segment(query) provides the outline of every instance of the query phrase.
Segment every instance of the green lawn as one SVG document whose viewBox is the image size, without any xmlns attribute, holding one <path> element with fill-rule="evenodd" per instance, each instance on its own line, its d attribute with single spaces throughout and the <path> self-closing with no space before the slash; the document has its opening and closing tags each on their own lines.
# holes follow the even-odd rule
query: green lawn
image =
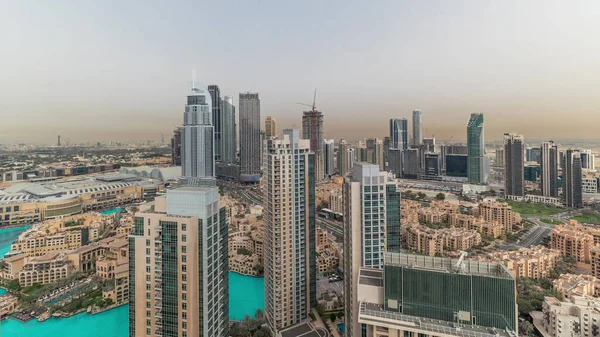
<svg viewBox="0 0 600 337">
<path fill-rule="evenodd" d="M 598 212 L 590 211 L 583 211 L 582 214 L 574 217 L 572 218 L 582 223 L 596 224 L 600 224 L 600 215 Z"/>
<path fill-rule="evenodd" d="M 521 202 L 514 201 L 508 200 L 504 200 L 498 199 L 498 201 L 505 202 L 509 204 L 515 212 L 517 212 L 523 215 L 529 215 L 548 216 L 563 212 L 566 209 L 557 207 L 553 205 L 537 203 Z"/>
<path fill-rule="evenodd" d="M 560 225 L 564 223 L 562 222 L 557 220 L 545 218 L 541 218 L 540 221 L 548 224 L 555 225 Z"/>
</svg>

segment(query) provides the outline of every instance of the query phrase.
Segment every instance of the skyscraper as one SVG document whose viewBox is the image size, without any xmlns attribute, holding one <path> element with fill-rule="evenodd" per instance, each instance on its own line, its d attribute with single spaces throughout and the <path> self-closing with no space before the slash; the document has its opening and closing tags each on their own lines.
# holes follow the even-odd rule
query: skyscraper
<svg viewBox="0 0 600 337">
<path fill-rule="evenodd" d="M 408 149 L 408 121 L 404 118 L 398 119 L 394 118 L 390 120 L 390 148 L 405 150 Z"/>
<path fill-rule="evenodd" d="M 553 197 L 558 197 L 558 148 L 551 140 L 550 142 L 543 142 L 540 147 L 541 151 L 540 158 L 541 166 L 540 183 L 542 195 Z"/>
<path fill-rule="evenodd" d="M 568 207 L 579 208 L 583 208 L 582 181 L 582 164 L 579 150 L 570 149 L 566 151 L 565 167 L 563 169 L 563 193 L 565 197 L 565 202 Z"/>
<path fill-rule="evenodd" d="M 403 178 L 403 163 L 404 151 L 400 149 L 393 149 L 393 148 L 389 150 L 388 167 L 390 173 L 394 174 L 396 178 Z"/>
<path fill-rule="evenodd" d="M 171 164 L 175 166 L 180 166 L 181 164 L 181 146 L 182 128 L 178 127 L 174 129 L 172 138 L 171 139 Z"/>
<path fill-rule="evenodd" d="M 210 94 L 212 103 L 212 119 L 214 130 L 214 143 L 215 161 L 221 161 L 222 134 L 221 113 L 221 101 L 220 90 L 218 85 L 209 85 L 208 90 Z"/>
<path fill-rule="evenodd" d="M 129 332 L 130 337 L 143 336 L 161 337 L 166 336 L 207 337 L 229 335 L 228 278 L 228 228 L 226 210 L 219 207 L 219 194 L 214 175 L 214 144 L 210 95 L 206 89 L 194 86 L 187 98 L 182 133 L 182 166 L 183 176 L 177 188 L 168 190 L 166 197 L 157 197 L 154 209 L 136 213 L 133 233 L 129 238 L 129 275 L 130 279 Z"/>
<path fill-rule="evenodd" d="M 366 140 L 366 161 L 373 164 L 379 165 L 379 167 L 383 169 L 385 167 L 383 141 L 377 138 L 370 138 Z"/>
<path fill-rule="evenodd" d="M 247 93 L 239 93 L 239 112 L 240 134 L 240 180 L 243 182 L 258 182 L 260 178 L 261 150 L 260 133 L 260 102 L 258 93 Z"/>
<path fill-rule="evenodd" d="M 595 157 L 591 150 L 581 150 L 580 153 L 582 164 L 582 168 L 584 169 L 595 170 Z"/>
<path fill-rule="evenodd" d="M 324 172 L 326 177 L 332 177 L 335 173 L 336 167 L 334 157 L 335 144 L 333 139 L 329 140 L 324 140 L 323 144 L 324 164 Z"/>
<path fill-rule="evenodd" d="M 357 289 L 360 268 L 365 267 L 377 269 L 383 269 L 383 254 L 389 247 L 392 251 L 399 249 L 400 218 L 399 213 L 400 201 L 399 190 L 396 185 L 387 183 L 387 173 L 380 171 L 379 166 L 366 163 L 356 163 L 353 168 L 352 175 L 346 178 L 343 187 L 344 211 L 344 246 L 344 298 L 347 336 L 361 336 L 358 321 L 358 302 Z M 388 213 L 388 196 L 390 208 Z"/>
<path fill-rule="evenodd" d="M 535 162 L 540 163 L 540 151 L 541 151 L 539 147 L 527 147 L 525 151 L 525 160 L 529 162 Z"/>
<path fill-rule="evenodd" d="M 222 142 L 221 151 L 221 161 L 226 164 L 233 164 L 236 162 L 237 144 L 236 116 L 235 111 L 235 107 L 233 104 L 233 100 L 232 96 L 225 96 L 221 103 L 221 144 Z"/>
<path fill-rule="evenodd" d="M 436 152 L 436 145 L 434 136 L 429 138 L 423 138 L 423 140 L 422 141 L 425 148 L 425 151 L 430 152 Z"/>
<path fill-rule="evenodd" d="M 323 115 L 321 111 L 317 110 L 313 107 L 312 111 L 304 111 L 302 119 L 302 139 L 310 139 L 310 149 L 315 153 L 316 163 L 316 176 L 317 180 L 322 180 L 324 177 L 324 167 L 322 147 L 323 141 Z"/>
<path fill-rule="evenodd" d="M 504 136 L 505 172 L 505 195 L 524 196 L 524 139 L 522 135 L 505 133 Z"/>
<path fill-rule="evenodd" d="M 484 129 L 484 115 L 481 113 L 473 113 L 468 121 L 467 130 L 467 136 L 468 176 L 468 184 L 485 184 L 486 182 L 485 162 L 484 164 L 485 156 Z"/>
<path fill-rule="evenodd" d="M 345 175 L 349 170 L 348 160 L 347 157 L 348 157 L 347 152 L 349 148 L 347 143 L 344 139 L 340 139 L 340 141 L 338 145 L 337 160 L 337 171 L 340 176 L 345 176 Z"/>
<path fill-rule="evenodd" d="M 265 230 L 264 253 L 265 287 L 265 311 L 267 323 L 275 336 L 282 328 L 299 323 L 308 318 L 309 312 L 316 304 L 315 210 L 315 178 L 314 155 L 310 150 L 310 140 L 300 139 L 299 130 L 284 130 L 283 139 L 267 140 L 268 150 L 265 174 Z"/>
<path fill-rule="evenodd" d="M 269 139 L 273 137 L 277 136 L 276 121 L 273 117 L 269 116 L 267 116 L 265 120 L 265 139 Z"/>
<path fill-rule="evenodd" d="M 421 145 L 423 140 L 422 133 L 422 125 L 421 118 L 422 114 L 421 110 L 417 109 L 413 111 L 412 121 L 413 133 L 413 139 L 412 137 L 413 142 L 412 146 L 417 146 Z"/>
<path fill-rule="evenodd" d="M 440 154 L 436 153 L 424 153 L 424 179 L 440 179 L 441 173 L 441 165 Z"/>
</svg>

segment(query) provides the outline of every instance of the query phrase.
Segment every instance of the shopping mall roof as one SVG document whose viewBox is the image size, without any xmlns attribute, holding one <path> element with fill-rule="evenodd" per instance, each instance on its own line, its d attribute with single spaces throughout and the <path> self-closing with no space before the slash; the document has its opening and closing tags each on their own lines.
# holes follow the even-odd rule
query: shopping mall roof
<svg viewBox="0 0 600 337">
<path fill-rule="evenodd" d="M 139 177 L 146 177 L 150 178 L 159 179 L 164 182 L 169 181 L 175 180 L 181 177 L 182 168 L 180 166 L 160 167 L 140 166 L 138 167 L 125 167 L 121 168 L 120 172 L 123 173 L 135 175 Z"/>
<path fill-rule="evenodd" d="M 140 185 L 146 186 L 151 185 L 158 185 L 161 183 L 158 179 L 142 178 L 133 175 L 108 173 L 110 174 L 98 175 L 79 176 L 68 179 L 40 182 L 24 182 L 14 184 L 4 189 L 0 190 L 0 204 L 6 204 L 21 203 L 35 200 L 51 202 L 69 199 L 83 194 L 99 192 Z"/>
</svg>

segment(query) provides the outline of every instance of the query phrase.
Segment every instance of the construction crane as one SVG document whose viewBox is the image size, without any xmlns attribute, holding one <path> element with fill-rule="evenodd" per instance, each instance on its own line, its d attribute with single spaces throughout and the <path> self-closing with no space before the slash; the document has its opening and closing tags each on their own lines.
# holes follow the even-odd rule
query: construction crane
<svg viewBox="0 0 600 337">
<path fill-rule="evenodd" d="M 304 103 L 300 103 L 298 102 L 295 104 L 307 106 L 311 107 L 311 112 L 315 113 L 316 109 L 316 95 L 317 91 L 315 88 L 314 94 L 313 101 L 312 105 Z"/>
</svg>

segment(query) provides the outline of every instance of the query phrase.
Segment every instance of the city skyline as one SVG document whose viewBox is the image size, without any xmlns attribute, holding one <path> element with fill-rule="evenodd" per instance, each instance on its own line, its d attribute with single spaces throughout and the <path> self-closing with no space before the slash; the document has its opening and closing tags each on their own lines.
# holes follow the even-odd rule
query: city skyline
<svg viewBox="0 0 600 337">
<path fill-rule="evenodd" d="M 194 67 L 206 84 L 217 83 L 222 92 L 234 96 L 245 91 L 260 92 L 263 103 L 263 112 L 277 119 L 282 129 L 295 126 L 302 111 L 295 103 L 309 101 L 313 89 L 318 88 L 317 104 L 331 120 L 350 115 L 354 118 L 343 125 L 329 124 L 325 137 L 334 139 L 354 137 L 383 137 L 387 133 L 385 122 L 391 118 L 408 118 L 417 106 L 427 117 L 423 126 L 423 136 L 444 139 L 460 134 L 469 113 L 484 112 L 488 123 L 487 138 L 500 140 L 506 131 L 524 134 L 529 139 L 599 138 L 594 128 L 599 103 L 595 93 L 597 64 L 600 48 L 590 43 L 598 31 L 595 21 L 600 5 L 593 2 L 563 3 L 517 2 L 485 3 L 466 1 L 450 4 L 439 2 L 434 8 L 418 2 L 407 1 L 400 3 L 386 2 L 374 9 L 365 4 L 355 4 L 341 10 L 331 4 L 311 3 L 265 6 L 210 4 L 213 13 L 228 12 L 227 25 L 219 14 L 191 29 L 185 17 L 195 12 L 193 4 L 186 13 L 168 6 L 149 5 L 140 12 L 138 5 L 126 4 L 117 12 L 103 4 L 77 4 L 70 6 L 19 3 L 3 4 L 0 8 L 0 27 L 13 34 L 7 39 L 5 61 L 0 68 L 5 76 L 0 85 L 2 96 L 0 114 L 4 117 L 6 130 L 0 138 L 0 142 L 55 143 L 57 134 L 76 143 L 89 139 L 127 141 L 157 139 L 179 124 L 178 94 L 189 87 L 187 76 Z M 206 39 L 216 47 L 208 56 L 194 46 L 182 43 L 202 28 L 217 32 Z M 321 20 L 323 26 L 306 28 L 301 13 L 308 12 L 319 18 L 335 14 L 334 20 Z M 369 27 L 356 24 L 357 15 L 366 20 L 377 18 L 378 26 Z M 31 99 L 32 88 L 43 88 L 40 99 Z M 310 43 L 317 53 L 307 59 L 304 52 Z M 107 13 L 114 19 L 113 25 L 105 27 L 103 19 Z M 253 50 L 242 60 L 235 60 L 238 52 Z M 166 29 L 156 22 L 176 22 Z M 373 51 L 378 51 L 379 59 L 375 63 L 371 58 Z M 266 21 L 264 25 L 251 25 L 254 19 Z M 38 34 L 39 30 L 48 32 L 43 41 Z M 245 39 L 239 35 L 241 25 L 245 27 Z M 253 12 L 253 20 L 243 15 L 248 11 Z M 31 17 L 26 27 L 21 17 Z M 281 28 L 276 31 L 269 30 L 274 24 Z M 88 102 L 93 93 L 94 105 Z M 30 126 L 31 118 L 39 122 Z M 571 119 L 573 113 L 582 118 Z M 135 26 L 137 30 L 122 29 Z"/>
</svg>

